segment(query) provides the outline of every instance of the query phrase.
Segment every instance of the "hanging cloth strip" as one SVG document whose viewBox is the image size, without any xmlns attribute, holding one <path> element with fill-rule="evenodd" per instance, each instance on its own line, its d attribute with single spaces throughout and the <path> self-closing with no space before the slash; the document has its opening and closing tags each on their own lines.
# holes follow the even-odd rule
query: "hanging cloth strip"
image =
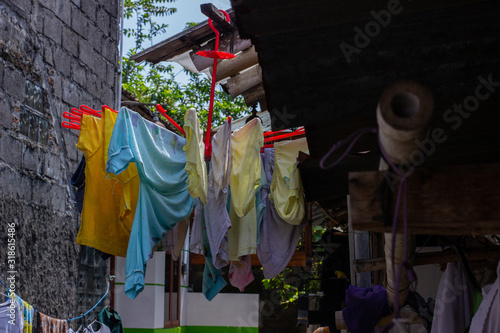
<svg viewBox="0 0 500 333">
<path fill-rule="evenodd" d="M 227 209 L 227 200 L 229 188 L 229 179 L 231 168 L 231 124 L 230 120 L 226 120 L 225 125 L 212 137 L 212 155 L 208 179 L 207 205 L 205 211 L 206 230 L 209 241 L 212 257 L 214 267 L 218 269 L 228 265 L 228 238 L 227 233 L 232 224 Z"/>
<path fill-rule="evenodd" d="M 48 316 L 42 313 L 39 313 L 40 324 L 41 330 L 42 333 L 65 333 L 68 331 L 69 327 L 68 323 L 66 320 L 56 319 Z"/>
<path fill-rule="evenodd" d="M 300 239 L 300 226 L 291 224 L 283 220 L 279 215 L 275 208 L 273 203 L 269 200 L 268 195 L 270 192 L 270 183 L 272 179 L 274 162 L 274 150 L 271 148 L 265 148 L 263 156 L 263 161 L 265 176 L 268 183 L 261 188 L 260 193 L 261 199 L 265 204 L 266 207 L 264 213 L 263 218 L 258 228 L 258 240 L 257 253 L 263 268 L 264 278 L 271 279 L 278 275 L 286 266 L 296 251 L 296 247 Z"/>
<path fill-rule="evenodd" d="M 200 123 L 194 108 L 190 108 L 186 113 L 184 117 L 184 130 L 186 134 L 187 145 L 183 148 L 186 153 L 186 163 L 185 170 L 188 176 L 187 189 L 193 199 L 199 198 L 204 205 L 207 205 L 207 171 L 204 156 L 205 145 L 203 142 L 203 133 L 200 128 Z"/>
<path fill-rule="evenodd" d="M 261 176 L 260 162 L 260 148 L 263 143 L 263 132 L 262 125 L 259 119 L 254 119 L 241 128 L 231 134 L 231 159 L 232 168 L 229 182 L 231 190 L 231 201 L 237 216 L 242 217 L 248 214 L 255 205 L 255 191 L 259 185 L 259 181 Z"/>
<path fill-rule="evenodd" d="M 300 152 L 309 153 L 306 138 L 303 138 L 291 141 L 274 142 L 274 169 L 269 196 L 269 200 L 273 202 L 277 212 L 283 220 L 291 224 L 296 225 L 301 223 L 305 214 L 305 207 L 302 184 L 297 166 L 297 158 Z"/>
</svg>

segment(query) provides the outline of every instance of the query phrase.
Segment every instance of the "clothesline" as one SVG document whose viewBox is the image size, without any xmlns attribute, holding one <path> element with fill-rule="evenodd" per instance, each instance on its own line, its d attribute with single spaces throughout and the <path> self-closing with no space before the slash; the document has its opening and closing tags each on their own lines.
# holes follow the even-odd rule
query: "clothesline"
<svg viewBox="0 0 500 333">
<path fill-rule="evenodd" d="M 107 288 L 106 292 L 94 306 L 89 310 L 83 314 L 77 317 L 68 319 L 62 319 L 68 321 L 72 321 L 77 320 L 83 318 L 93 311 L 104 299 L 108 294 L 109 292 L 110 284 L 108 280 Z M 4 282 L 0 280 L 0 282 L 9 292 L 8 294 L 10 295 L 10 289 Z M 36 312 L 40 313 L 40 311 L 36 310 L 34 306 L 33 309 Z"/>
</svg>

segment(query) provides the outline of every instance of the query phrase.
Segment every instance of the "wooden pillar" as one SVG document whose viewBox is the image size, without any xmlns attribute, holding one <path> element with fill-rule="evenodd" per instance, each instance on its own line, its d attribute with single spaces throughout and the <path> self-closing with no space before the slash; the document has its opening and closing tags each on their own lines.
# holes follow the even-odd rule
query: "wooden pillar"
<svg viewBox="0 0 500 333">
<path fill-rule="evenodd" d="M 379 128 L 379 140 L 387 158 L 395 165 L 407 165 L 411 164 L 413 152 L 420 150 L 415 141 L 424 139 L 427 135 L 428 124 L 432 116 L 433 104 L 433 97 L 426 88 L 416 83 L 408 81 L 401 81 L 387 88 L 383 93 L 377 108 L 377 120 Z M 399 268 L 404 259 L 404 252 L 408 258 L 412 258 L 415 248 L 415 236 L 410 234 L 405 237 L 402 223 L 399 224 L 393 249 L 393 236 L 391 232 L 384 235 L 385 243 L 384 250 L 386 259 L 387 283 L 387 290 L 389 297 L 389 304 L 393 307 L 395 297 L 399 294 L 399 304 L 403 305 L 408 294 L 409 286 L 406 269 L 402 268 L 399 290 L 395 290 L 395 283 L 394 278 L 398 279 Z M 380 169 L 385 169 L 389 166 L 382 161 Z M 394 263 L 392 259 L 392 253 L 394 253 Z M 396 273 L 393 274 L 393 267 Z"/>
</svg>

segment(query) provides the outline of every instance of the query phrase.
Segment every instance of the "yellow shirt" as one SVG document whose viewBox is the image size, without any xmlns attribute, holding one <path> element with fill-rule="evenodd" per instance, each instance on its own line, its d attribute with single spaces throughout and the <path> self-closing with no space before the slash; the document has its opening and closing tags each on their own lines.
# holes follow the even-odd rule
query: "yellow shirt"
<svg viewBox="0 0 500 333">
<path fill-rule="evenodd" d="M 103 125 L 101 119 L 92 116 L 84 115 L 82 118 L 80 134 L 76 147 L 83 152 L 86 161 L 85 174 L 86 180 L 81 225 L 76 240 L 77 244 L 89 246 L 111 255 L 126 256 L 129 236 L 134 215 L 131 209 L 126 209 L 127 205 L 134 208 L 135 205 L 124 203 L 123 184 L 115 179 L 107 179 L 102 170 L 104 156 L 103 151 Z"/>
<path fill-rule="evenodd" d="M 262 125 L 260 118 L 255 118 L 240 129 L 234 132 L 231 137 L 231 171 L 230 175 L 231 203 L 235 213 L 240 217 L 246 216 L 255 205 L 255 191 L 259 185 L 261 174 L 261 166 L 260 149 L 264 142 Z"/>
<path fill-rule="evenodd" d="M 291 141 L 283 141 L 274 143 L 274 171 L 270 190 L 269 199 L 274 201 L 275 207 L 280 217 L 285 221 L 291 224 L 296 225 L 300 224 L 304 217 L 305 211 L 305 205 L 303 197 L 303 189 L 296 161 L 298 156 L 299 150 L 308 154 L 308 148 L 306 138 L 303 138 Z"/>
<path fill-rule="evenodd" d="M 135 163 L 131 162 L 126 170 L 125 170 L 118 175 L 106 172 L 106 165 L 108 158 L 108 150 L 113 130 L 118 114 L 107 109 L 106 108 L 102 115 L 103 150 L 102 148 L 103 154 L 101 169 L 106 178 L 118 180 L 119 182 L 123 184 L 123 195 L 120 206 L 120 210 L 122 213 L 122 220 L 127 231 L 127 234 L 130 234 L 135 214 L 138 198 L 140 181 L 137 169 Z"/>
<path fill-rule="evenodd" d="M 186 135 L 187 145 L 183 148 L 186 153 L 186 163 L 185 170 L 188 174 L 187 189 L 192 198 L 199 198 L 204 205 L 207 205 L 207 173 L 204 155 L 205 146 L 203 140 L 203 133 L 200 128 L 200 124 L 195 109 L 191 108 L 186 113 L 184 119 L 184 128 Z"/>
</svg>

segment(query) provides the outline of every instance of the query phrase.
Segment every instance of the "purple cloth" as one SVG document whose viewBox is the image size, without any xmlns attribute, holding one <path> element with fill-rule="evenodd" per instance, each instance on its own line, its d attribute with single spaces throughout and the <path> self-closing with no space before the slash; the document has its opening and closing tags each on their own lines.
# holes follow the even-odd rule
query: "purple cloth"
<svg viewBox="0 0 500 333">
<path fill-rule="evenodd" d="M 361 288 L 350 285 L 346 291 L 345 301 L 347 306 L 343 310 L 343 318 L 348 328 L 351 333 L 363 333 L 372 332 L 376 324 L 381 318 L 390 314 L 391 312 L 388 303 L 388 297 L 386 289 L 382 286 L 376 285 L 370 288 Z"/>
<path fill-rule="evenodd" d="M 260 193 L 262 202 L 266 205 L 262 220 L 258 226 L 258 238 L 257 253 L 263 268 L 264 278 L 269 279 L 274 278 L 286 267 L 296 250 L 297 245 L 300 238 L 300 225 L 293 225 L 283 220 L 279 215 L 274 206 L 273 202 L 269 201 L 268 196 L 270 192 L 270 184 L 273 176 L 274 158 L 274 149 L 270 148 L 266 148 L 262 156 L 263 160 L 264 171 L 266 176 L 267 183 L 261 187 Z"/>
</svg>

